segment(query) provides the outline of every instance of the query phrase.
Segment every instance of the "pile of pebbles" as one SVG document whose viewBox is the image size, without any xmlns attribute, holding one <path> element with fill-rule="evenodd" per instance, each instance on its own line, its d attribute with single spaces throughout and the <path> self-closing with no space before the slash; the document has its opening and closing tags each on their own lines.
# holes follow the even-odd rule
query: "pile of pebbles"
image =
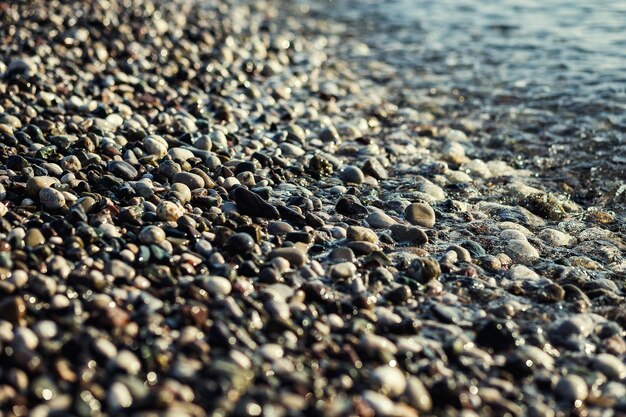
<svg viewBox="0 0 626 417">
<path fill-rule="evenodd" d="M 570 200 L 565 189 L 545 189 L 539 179 L 505 161 L 484 160 L 472 140 L 479 122 L 442 123 L 437 114 L 408 106 L 385 87 L 395 70 L 376 60 L 374 50 L 355 39 L 342 38 L 343 25 L 304 13 L 283 13 L 278 5 L 263 1 L 109 0 L 70 2 L 0 2 L 0 410 L 10 416 L 338 416 L 608 416 L 626 412 L 624 232 L 619 217 L 606 207 L 584 205 Z"/>
</svg>

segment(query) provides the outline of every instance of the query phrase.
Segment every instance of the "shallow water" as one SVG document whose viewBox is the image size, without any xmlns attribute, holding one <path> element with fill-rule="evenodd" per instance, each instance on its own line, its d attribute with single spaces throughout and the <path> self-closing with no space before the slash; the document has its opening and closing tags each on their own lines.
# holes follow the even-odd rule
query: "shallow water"
<svg viewBox="0 0 626 417">
<path fill-rule="evenodd" d="M 575 190 L 573 198 L 584 204 L 597 203 L 626 179 L 626 32 L 626 2 L 602 0 L 583 2 L 568 0 L 541 1 L 537 0 L 506 0 L 485 2 L 474 0 L 407 0 L 369 1 L 325 1 L 321 11 L 331 18 L 346 22 L 352 35 L 360 37 L 371 47 L 374 57 L 399 69 L 397 78 L 388 84 L 402 93 L 402 97 L 421 105 L 431 101 L 442 106 L 444 116 L 452 123 L 464 118 L 481 126 L 472 139 L 480 146 L 475 156 L 515 161 L 517 165 L 537 170 L 539 177 L 557 189 L 564 178 Z"/>
</svg>

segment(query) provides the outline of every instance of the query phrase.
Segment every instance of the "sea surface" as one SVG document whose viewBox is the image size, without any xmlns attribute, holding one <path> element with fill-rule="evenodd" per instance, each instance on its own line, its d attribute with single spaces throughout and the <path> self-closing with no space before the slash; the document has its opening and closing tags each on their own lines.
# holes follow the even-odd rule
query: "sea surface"
<svg viewBox="0 0 626 417">
<path fill-rule="evenodd" d="M 536 175 L 557 188 L 560 180 L 579 181 L 580 188 L 574 198 L 585 205 L 606 200 L 626 179 L 626 1 L 521 0 L 480 1 L 476 0 L 335 0 L 314 3 L 316 12 L 346 24 L 350 36 L 359 37 L 370 47 L 373 55 L 366 59 L 382 61 L 401 70 L 389 86 L 403 90 L 402 94 L 424 104 L 435 102 L 440 104 L 451 123 L 460 120 L 473 121 L 480 126 L 474 137 L 482 157 L 506 159 L 524 167 L 538 170 Z"/>
</svg>

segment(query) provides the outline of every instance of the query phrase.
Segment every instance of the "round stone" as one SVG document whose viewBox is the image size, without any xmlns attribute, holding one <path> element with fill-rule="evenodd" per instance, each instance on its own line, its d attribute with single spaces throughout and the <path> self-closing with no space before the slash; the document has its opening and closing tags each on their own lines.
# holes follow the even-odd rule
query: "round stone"
<svg viewBox="0 0 626 417">
<path fill-rule="evenodd" d="M 148 244 L 157 244 L 165 240 L 166 236 L 165 232 L 160 227 L 151 225 L 152 226 L 147 226 L 142 229 L 138 237 L 141 243 Z"/>
<path fill-rule="evenodd" d="M 349 165 L 343 169 L 341 174 L 341 178 L 345 183 L 362 184 L 365 179 L 364 175 L 361 169 L 355 166 Z"/>
<path fill-rule="evenodd" d="M 431 206 L 426 203 L 413 203 L 406 207 L 405 212 L 405 217 L 408 222 L 415 225 L 431 228 L 434 226 L 436 220 L 435 213 Z"/>
<path fill-rule="evenodd" d="M 253 238 L 249 234 L 245 233 L 236 233 L 229 238 L 227 242 L 227 246 L 232 252 L 239 253 L 248 253 L 252 251 L 254 247 L 255 243 Z"/>
<path fill-rule="evenodd" d="M 568 375 L 561 377 L 555 388 L 555 392 L 557 396 L 564 400 L 573 402 L 578 401 L 584 401 L 588 395 L 588 387 L 585 381 L 582 377 L 575 375 Z"/>
<path fill-rule="evenodd" d="M 157 207 L 156 211 L 158 219 L 166 221 L 175 221 L 186 213 L 180 205 L 170 201 L 162 201 Z"/>
<path fill-rule="evenodd" d="M 175 193 L 179 196 L 181 203 L 186 204 L 190 202 L 192 197 L 192 195 L 191 191 L 189 187 L 183 183 L 173 183 L 169 190 Z"/>
</svg>

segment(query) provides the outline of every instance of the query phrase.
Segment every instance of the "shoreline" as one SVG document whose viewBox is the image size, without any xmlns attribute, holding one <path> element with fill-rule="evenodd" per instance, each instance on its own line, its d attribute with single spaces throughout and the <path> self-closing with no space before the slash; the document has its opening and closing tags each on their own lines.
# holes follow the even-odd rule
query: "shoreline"
<svg viewBox="0 0 626 417">
<path fill-rule="evenodd" d="M 302 14 L 265 2 L 211 2 L 195 9 L 190 1 L 134 2 L 132 11 L 116 1 L 61 5 L 56 0 L 43 5 L 6 3 L 0 12 L 0 44 L 8 48 L 0 63 L 0 410 L 8 415 L 259 416 L 519 416 L 604 415 L 626 411 L 624 236 L 621 193 L 593 189 L 603 177 L 577 178 L 584 168 L 547 176 L 562 161 L 533 159 L 533 152 L 546 144 L 526 141 L 535 131 L 509 139 L 501 126 L 542 126 L 544 114 L 533 108 L 517 113 L 520 105 L 507 95 L 475 96 L 470 90 L 416 92 L 420 68 L 393 65 L 377 36 L 358 37 L 350 24 L 320 17 L 315 10 Z M 584 163 L 579 148 L 573 163 Z"/>
</svg>

